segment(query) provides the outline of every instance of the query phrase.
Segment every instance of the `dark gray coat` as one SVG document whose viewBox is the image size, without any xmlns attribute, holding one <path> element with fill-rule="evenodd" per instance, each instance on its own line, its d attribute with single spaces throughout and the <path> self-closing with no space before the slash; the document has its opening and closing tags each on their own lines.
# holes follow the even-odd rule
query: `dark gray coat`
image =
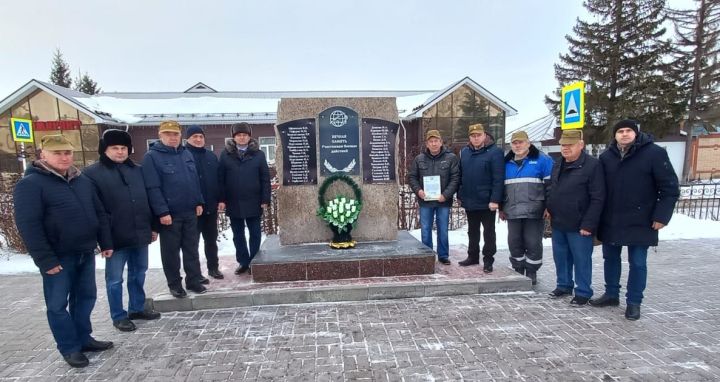
<svg viewBox="0 0 720 382">
<path fill-rule="evenodd" d="M 149 203 L 141 167 L 129 159 L 120 164 L 114 162 L 102 153 L 99 161 L 85 169 L 84 173 L 93 183 L 100 199 L 109 217 L 112 242 L 112 248 L 116 250 L 146 246 L 151 243 L 152 227 L 154 218 Z"/>
<path fill-rule="evenodd" d="M 604 177 L 601 165 L 598 159 L 588 155 L 583 151 L 578 159 L 571 163 L 567 163 L 564 158 L 558 159 L 553 167 L 551 188 L 547 204 L 547 208 L 551 215 L 551 222 L 553 229 L 569 232 L 578 231 L 582 229 L 596 234 L 605 197 Z"/>
<path fill-rule="evenodd" d="M 239 151 L 234 141 L 229 140 L 220 156 L 219 171 L 220 193 L 220 201 L 226 202 L 226 215 L 232 218 L 245 218 L 262 216 L 261 204 L 269 204 L 271 200 L 271 189 L 268 165 L 264 153 L 259 148 L 256 140 L 251 139 L 246 152 Z"/>
<path fill-rule="evenodd" d="M 653 246 L 658 245 L 658 231 L 652 229 L 653 222 L 668 224 L 679 196 L 679 188 L 678 179 L 665 150 L 655 144 L 650 136 L 641 132 L 625 156 L 621 158 L 617 144 L 614 140 L 600 158 L 604 168 L 607 196 L 598 238 L 605 243 L 616 245 L 630 245 Z"/>
<path fill-rule="evenodd" d="M 439 153 L 433 156 L 427 149 L 416 157 L 412 163 L 408 176 L 408 183 L 415 194 L 420 190 L 424 189 L 423 180 L 423 176 L 430 176 L 439 175 L 441 192 L 445 198 L 445 202 L 441 203 L 437 201 L 426 201 L 418 199 L 419 206 L 444 206 L 448 207 L 452 206 L 454 194 L 457 192 L 460 180 L 459 162 L 457 156 L 447 149 L 443 147 Z"/>
</svg>

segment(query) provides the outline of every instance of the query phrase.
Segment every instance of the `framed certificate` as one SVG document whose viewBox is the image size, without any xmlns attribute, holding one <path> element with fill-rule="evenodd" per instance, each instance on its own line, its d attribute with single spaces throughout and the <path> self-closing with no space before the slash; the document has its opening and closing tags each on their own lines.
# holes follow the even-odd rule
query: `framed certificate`
<svg viewBox="0 0 720 382">
<path fill-rule="evenodd" d="M 438 200 L 441 194 L 440 175 L 436 175 L 434 176 L 423 176 L 423 189 L 425 193 L 425 201 L 431 201 Z"/>
</svg>

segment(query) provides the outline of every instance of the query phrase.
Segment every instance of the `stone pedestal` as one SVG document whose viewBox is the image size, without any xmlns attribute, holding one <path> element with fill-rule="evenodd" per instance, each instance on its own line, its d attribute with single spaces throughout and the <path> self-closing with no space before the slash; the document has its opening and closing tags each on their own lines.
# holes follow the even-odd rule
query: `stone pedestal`
<svg viewBox="0 0 720 382">
<path fill-rule="evenodd" d="M 326 244 L 313 244 L 281 246 L 278 235 L 268 236 L 252 263 L 252 277 L 254 282 L 267 282 L 344 279 L 359 278 L 433 274 L 435 264 L 435 253 L 405 231 L 396 231 L 398 240 L 367 242 L 359 242 L 356 248 L 341 250 L 332 249 Z"/>
</svg>

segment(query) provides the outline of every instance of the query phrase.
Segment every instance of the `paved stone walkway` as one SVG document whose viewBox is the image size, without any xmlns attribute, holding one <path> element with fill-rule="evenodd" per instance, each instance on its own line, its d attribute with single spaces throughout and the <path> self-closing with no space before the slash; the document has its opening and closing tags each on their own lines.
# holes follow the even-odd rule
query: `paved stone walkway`
<svg viewBox="0 0 720 382">
<path fill-rule="evenodd" d="M 93 317 L 96 338 L 116 341 L 114 350 L 90 355 L 91 365 L 84 369 L 70 369 L 56 352 L 45 318 L 38 275 L 1 276 L 0 286 L 0 380 L 21 381 L 78 380 L 167 381 L 243 380 L 342 381 L 366 380 L 391 381 L 476 380 L 509 381 L 720 381 L 720 284 L 717 263 L 720 252 L 720 239 L 663 242 L 649 257 L 649 279 L 642 319 L 633 323 L 623 318 L 624 304 L 615 308 L 570 307 L 567 298 L 553 301 L 546 294 L 553 289 L 554 273 L 550 249 L 546 247 L 546 262 L 539 275 L 539 284 L 531 294 L 484 295 L 299 305 L 266 306 L 165 314 L 160 321 L 138 323 L 138 331 L 124 335 L 114 329 L 109 320 L 102 275 L 98 273 L 99 298 Z M 594 283 L 597 294 L 602 293 L 602 258 L 596 249 Z M 156 292 L 165 289 L 161 272 L 151 271 L 149 289 Z M 498 266 L 507 266 L 507 253 L 498 253 Z"/>
</svg>

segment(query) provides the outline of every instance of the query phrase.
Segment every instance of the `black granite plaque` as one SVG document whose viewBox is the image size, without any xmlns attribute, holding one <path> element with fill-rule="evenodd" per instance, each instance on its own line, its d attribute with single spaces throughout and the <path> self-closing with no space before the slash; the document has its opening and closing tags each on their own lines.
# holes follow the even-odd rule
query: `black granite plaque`
<svg viewBox="0 0 720 382">
<path fill-rule="evenodd" d="M 344 173 L 350 175 L 359 175 L 360 162 L 359 155 L 359 126 L 358 115 L 354 110 L 344 107 L 332 107 L 327 109 L 319 114 L 319 142 L 320 146 L 319 157 L 321 171 L 321 175 L 328 176 L 337 173 Z"/>
<path fill-rule="evenodd" d="M 393 183 L 396 179 L 395 162 L 396 164 L 395 152 L 396 136 L 399 124 L 384 120 L 367 118 L 362 118 L 362 138 L 363 146 L 362 150 L 363 160 L 363 179 L 365 183 Z"/>
<path fill-rule="evenodd" d="M 283 185 L 294 185 L 317 184 L 317 168 L 316 145 L 315 120 L 312 118 L 296 120 L 284 123 L 277 126 L 278 131 L 281 139 L 281 145 L 283 152 Z"/>
</svg>

